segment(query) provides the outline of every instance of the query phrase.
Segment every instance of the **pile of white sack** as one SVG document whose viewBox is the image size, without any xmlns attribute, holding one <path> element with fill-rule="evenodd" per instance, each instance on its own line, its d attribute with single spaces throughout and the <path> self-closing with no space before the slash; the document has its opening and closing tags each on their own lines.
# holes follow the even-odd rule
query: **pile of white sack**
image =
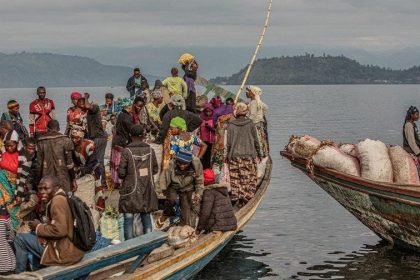
<svg viewBox="0 0 420 280">
<path fill-rule="evenodd" d="M 285 149 L 294 156 L 308 159 L 308 163 L 318 166 L 334 169 L 343 173 L 364 178 L 374 181 L 390 183 L 414 185 L 419 185 L 420 183 L 416 164 L 412 156 L 399 146 L 388 146 L 382 142 L 377 140 L 366 139 L 356 144 L 344 144 L 338 145 L 330 141 L 321 141 L 311 136 L 306 135 L 301 137 L 292 136 Z"/>
</svg>

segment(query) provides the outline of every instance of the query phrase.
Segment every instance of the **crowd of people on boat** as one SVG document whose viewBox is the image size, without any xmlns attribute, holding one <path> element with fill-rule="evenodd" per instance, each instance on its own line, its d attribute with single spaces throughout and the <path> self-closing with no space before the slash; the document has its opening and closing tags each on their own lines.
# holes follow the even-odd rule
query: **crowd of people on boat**
<svg viewBox="0 0 420 280">
<path fill-rule="evenodd" d="M 102 213 L 105 209 L 107 189 L 119 189 L 118 211 L 124 216 L 124 239 L 128 240 L 139 235 L 134 229 L 139 223 L 144 235 L 167 222 L 194 228 L 197 234 L 215 231 L 234 231 L 237 226 L 234 210 L 242 207 L 255 196 L 257 188 L 257 163 L 269 155 L 266 118 L 267 106 L 261 99 L 262 91 L 259 87 L 251 86 L 245 88 L 249 103 L 237 102 L 232 98 L 213 97 L 209 102 L 206 96 L 198 96 L 195 85 L 198 63 L 192 55 L 185 54 L 178 59 L 185 74 L 182 78 L 178 76 L 178 69 L 173 67 L 168 78 L 158 81 L 152 89 L 138 67 L 125 85 L 129 94 L 125 97 L 115 98 L 112 93 L 106 93 L 104 105 L 92 103 L 90 93 L 71 92 L 64 133 L 55 113 L 56 107 L 54 101 L 48 98 L 47 89 L 41 86 L 36 89 L 37 98 L 29 104 L 29 132 L 19 111 L 19 102 L 15 100 L 8 101 L 7 110 L 0 118 L 0 274 L 19 273 L 51 265 L 69 265 L 80 261 L 86 252 L 75 240 L 74 222 L 75 214 L 68 199 L 73 196 L 80 197 L 91 209 Z M 162 210 L 155 224 L 152 213 Z M 83 184 L 90 178 L 93 184 Z M 105 160 L 109 157 L 109 171 Z"/>
</svg>

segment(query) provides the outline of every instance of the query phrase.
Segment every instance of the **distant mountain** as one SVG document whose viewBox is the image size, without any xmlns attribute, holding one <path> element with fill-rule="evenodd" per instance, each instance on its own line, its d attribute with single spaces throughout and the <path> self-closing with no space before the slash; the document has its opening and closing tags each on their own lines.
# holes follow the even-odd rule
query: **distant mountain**
<svg viewBox="0 0 420 280">
<path fill-rule="evenodd" d="M 396 83 L 412 83 L 416 84 L 420 83 L 420 66 L 412 67 L 406 70 L 394 70 L 393 69 L 370 65 L 362 65 L 356 61 L 343 56 L 331 56 L 327 55 L 319 56 L 315 56 L 311 53 L 306 55 L 289 57 L 279 57 L 257 60 L 254 65 L 248 80 L 248 84 L 373 84 Z M 229 77 L 218 77 L 212 80 L 212 82 L 223 84 L 240 84 L 244 76 L 246 67 Z"/>
<path fill-rule="evenodd" d="M 132 74 L 132 68 L 129 67 L 104 65 L 93 59 L 85 57 L 52 54 L 46 53 L 31 53 L 21 52 L 23 53 L 5 54 L 0 53 L 0 88 L 35 87 L 42 85 L 50 87 L 85 86 L 125 86 L 127 80 Z M 153 86 L 155 76 L 150 78 L 149 84 Z"/>
</svg>

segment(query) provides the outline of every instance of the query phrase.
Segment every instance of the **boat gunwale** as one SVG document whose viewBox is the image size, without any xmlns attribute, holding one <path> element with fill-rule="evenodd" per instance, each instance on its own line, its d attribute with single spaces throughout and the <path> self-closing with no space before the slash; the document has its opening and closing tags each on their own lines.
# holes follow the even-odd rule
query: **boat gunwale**
<svg viewBox="0 0 420 280">
<path fill-rule="evenodd" d="M 139 268 L 132 274 L 125 274 L 121 276 L 125 279 L 161 279 L 177 273 L 190 266 L 215 250 L 220 246 L 225 246 L 237 232 L 241 230 L 253 216 L 257 208 L 261 202 L 270 182 L 272 169 L 272 161 L 269 156 L 266 167 L 264 176 L 255 195 L 245 206 L 238 210 L 235 214 L 238 221 L 238 228 L 234 231 L 222 232 L 207 234 L 202 236 L 194 243 L 190 246 L 179 249 L 171 256 Z M 173 270 L 170 275 L 162 275 L 163 270 L 160 269 L 164 266 L 166 270 L 177 263 L 179 267 Z M 194 258 L 194 255 L 200 253 L 201 250 L 204 255 L 200 258 L 200 256 Z M 251 213 L 250 210 L 254 210 Z"/>
<path fill-rule="evenodd" d="M 347 174 L 336 170 L 314 165 L 314 172 L 319 171 L 330 175 L 337 178 L 353 183 L 379 190 L 414 197 L 420 199 L 420 185 L 399 184 L 382 182 L 375 181 Z M 301 164 L 305 166 L 308 162 L 306 158 L 297 157 L 286 151 L 281 151 L 280 155 L 290 160 L 292 164 L 297 163 Z M 310 172 L 306 172 L 309 176 L 313 176 Z"/>
</svg>

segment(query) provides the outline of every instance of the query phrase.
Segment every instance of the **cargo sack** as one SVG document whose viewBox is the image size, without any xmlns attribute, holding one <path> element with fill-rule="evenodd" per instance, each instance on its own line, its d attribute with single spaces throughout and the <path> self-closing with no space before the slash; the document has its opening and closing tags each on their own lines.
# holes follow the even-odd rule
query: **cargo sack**
<svg viewBox="0 0 420 280">
<path fill-rule="evenodd" d="M 119 222 L 119 215 L 116 209 L 110 206 L 108 206 L 103 213 L 101 218 L 100 219 L 100 230 L 102 237 L 114 240 L 118 240 L 123 241 L 120 239 Z M 122 236 L 124 236 L 123 233 L 122 231 Z M 123 220 L 122 223 L 123 225 Z"/>
<path fill-rule="evenodd" d="M 96 203 L 95 202 L 95 178 L 92 174 L 88 174 L 78 179 L 76 179 L 77 189 L 78 190 L 74 193 L 78 197 L 90 207 L 95 207 Z"/>
<path fill-rule="evenodd" d="M 356 146 L 353 144 L 341 144 L 339 148 L 340 148 L 341 151 L 348 155 L 355 157 L 357 157 L 357 153 Z"/>
<path fill-rule="evenodd" d="M 404 150 L 401 146 L 394 146 L 389 148 L 389 153 L 392 165 L 393 173 L 393 182 L 399 184 L 409 184 L 418 185 L 420 184 L 419 179 L 417 168 L 413 159 L 411 155 Z"/>
<path fill-rule="evenodd" d="M 333 169 L 343 173 L 348 174 L 354 176 L 360 177 L 360 166 L 357 158 L 351 156 L 344 153 L 338 148 L 330 144 L 323 144 L 315 153 L 312 158 L 312 161 L 314 165 Z"/>
<path fill-rule="evenodd" d="M 319 140 L 311 136 L 306 135 L 297 139 L 295 144 L 294 145 L 294 150 L 295 154 L 301 157 L 307 158 L 311 156 L 319 147 L 321 143 Z"/>
<path fill-rule="evenodd" d="M 361 167 L 361 176 L 366 179 L 380 182 L 393 183 L 393 169 L 389 155 L 388 149 L 384 142 L 367 139 L 362 141 L 357 144 L 357 153 Z"/>
<path fill-rule="evenodd" d="M 183 226 L 175 226 L 170 228 L 168 232 L 168 241 L 169 245 L 170 245 L 176 249 L 179 248 L 185 247 L 191 244 L 197 240 L 197 236 L 195 234 L 195 229 L 190 226 L 187 225 Z"/>
</svg>

